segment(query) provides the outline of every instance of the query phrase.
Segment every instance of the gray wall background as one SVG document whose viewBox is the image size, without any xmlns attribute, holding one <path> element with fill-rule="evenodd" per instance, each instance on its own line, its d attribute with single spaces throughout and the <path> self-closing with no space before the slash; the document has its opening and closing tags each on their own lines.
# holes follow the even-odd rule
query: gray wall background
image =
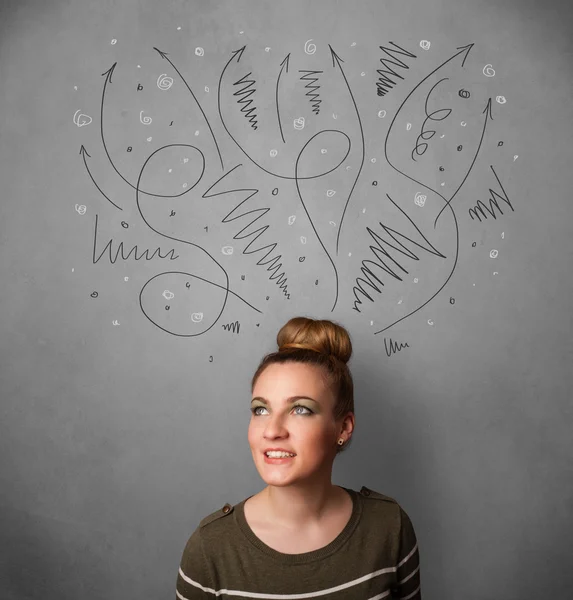
<svg viewBox="0 0 573 600">
<path fill-rule="evenodd" d="M 227 502 L 235 504 L 263 488 L 247 443 L 251 375 L 285 321 L 298 314 L 333 319 L 348 327 L 356 350 L 350 363 L 356 384 L 356 427 L 352 447 L 335 462 L 333 482 L 358 489 L 364 485 L 396 498 L 412 518 L 420 543 L 423 595 L 428 599 L 564 598 L 571 595 L 572 431 L 571 261 L 572 257 L 572 10 L 567 2 L 436 0 L 370 2 L 90 2 L 86 0 L 3 2 L 0 14 L 0 409 L 0 596 L 7 599 L 172 598 L 181 551 L 201 519 Z M 480 200 L 494 212 L 479 220 L 469 212 Z M 389 66 L 384 94 L 377 87 Z"/>
</svg>

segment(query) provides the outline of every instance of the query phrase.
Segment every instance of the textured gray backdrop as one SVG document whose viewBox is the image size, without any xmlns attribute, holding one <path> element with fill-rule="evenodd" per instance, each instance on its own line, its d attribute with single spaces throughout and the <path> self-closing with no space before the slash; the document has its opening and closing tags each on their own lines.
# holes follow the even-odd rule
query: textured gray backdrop
<svg viewBox="0 0 573 600">
<path fill-rule="evenodd" d="M 230 502 L 234 504 L 263 488 L 247 443 L 251 375 L 264 353 L 273 350 L 277 329 L 295 314 L 334 319 L 349 328 L 356 349 L 351 363 L 356 385 L 356 427 L 352 447 L 335 461 L 333 482 L 358 489 L 364 485 L 396 498 L 412 518 L 419 540 L 423 597 L 430 600 L 512 600 L 571 597 L 572 439 L 572 282 L 572 9 L 566 1 L 399 0 L 358 2 L 38 1 L 2 2 L 0 30 L 0 594 L 3 599 L 173 599 L 178 565 L 185 542 L 203 517 Z"/>
</svg>

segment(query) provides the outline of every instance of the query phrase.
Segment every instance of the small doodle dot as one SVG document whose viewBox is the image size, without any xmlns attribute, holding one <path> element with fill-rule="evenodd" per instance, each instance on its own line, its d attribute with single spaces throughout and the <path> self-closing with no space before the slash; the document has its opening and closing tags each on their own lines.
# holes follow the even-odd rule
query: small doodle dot
<svg viewBox="0 0 573 600">
<path fill-rule="evenodd" d="M 460 145 L 457 147 L 457 151 L 461 151 L 463 147 L 464 146 Z"/>
<path fill-rule="evenodd" d="M 506 102 L 506 98 L 503 96 L 497 96 L 496 99 L 497 102 L 501 104 L 505 104 Z"/>
<path fill-rule="evenodd" d="M 203 319 L 203 313 L 201 312 L 196 312 L 191 314 L 191 318 L 193 322 L 201 322 Z"/>
<path fill-rule="evenodd" d="M 75 210 L 81 215 L 83 215 L 86 213 L 87 207 L 84 205 L 80 205 L 76 204 L 75 206 Z"/>
<path fill-rule="evenodd" d="M 377 181 L 373 181 L 372 184 L 372 186 L 377 186 L 378 184 L 378 182 Z"/>
<path fill-rule="evenodd" d="M 179 26 L 178 25 L 177 30 L 181 30 L 181 26 Z"/>
<path fill-rule="evenodd" d="M 126 283 L 129 279 L 129 278 L 127 275 L 125 278 L 124 276 L 124 281 L 126 281 Z"/>
<path fill-rule="evenodd" d="M 306 242 L 307 240 L 305 236 L 302 236 L 301 235 L 300 240 L 302 244 L 306 244 Z"/>
<path fill-rule="evenodd" d="M 164 290 L 163 294 L 162 295 L 166 300 L 170 300 L 174 298 L 175 296 L 172 292 L 168 290 Z"/>
<path fill-rule="evenodd" d="M 414 278 L 414 283 L 418 283 L 418 278 Z"/>
<path fill-rule="evenodd" d="M 434 322 L 430 319 L 427 321 L 430 326 L 433 326 L 434 324 Z"/>
<path fill-rule="evenodd" d="M 518 156 L 519 155 L 514 155 L 514 159 L 513 157 L 514 162 L 517 160 Z"/>
<path fill-rule="evenodd" d="M 334 196 L 336 193 L 336 191 L 334 190 L 328 190 L 327 192 L 327 196 L 330 197 Z"/>
<path fill-rule="evenodd" d="M 299 262 L 304 262 L 305 258 L 304 255 L 303 257 L 299 257 Z"/>
<path fill-rule="evenodd" d="M 459 92 L 459 96 L 465 99 L 469 98 L 470 96 L 470 92 L 464 89 L 460 89 Z"/>
<path fill-rule="evenodd" d="M 95 291 L 90 294 L 90 295 L 92 298 L 96 298 L 98 297 L 98 293 L 99 292 Z"/>
<path fill-rule="evenodd" d="M 265 50 L 265 52 L 270 52 L 271 48 L 270 47 L 266 47 Z"/>
<path fill-rule="evenodd" d="M 361 76 L 365 76 L 367 74 L 365 72 L 361 72 Z"/>
<path fill-rule="evenodd" d="M 406 129 L 409 130 L 411 130 L 412 125 L 410 124 L 412 123 L 407 123 Z"/>
<path fill-rule="evenodd" d="M 152 141 L 152 137 L 148 137 L 147 140 L 148 142 Z"/>
<path fill-rule="evenodd" d="M 276 196 L 277 195 L 279 191 L 278 188 L 274 188 L 272 191 L 272 195 Z"/>
<path fill-rule="evenodd" d="M 209 87 L 207 86 L 205 86 L 205 92 L 209 92 Z"/>
<path fill-rule="evenodd" d="M 295 220 L 296 220 L 296 216 L 294 215 L 290 215 L 288 219 L 288 224 L 290 225 L 294 224 Z"/>
<path fill-rule="evenodd" d="M 305 124 L 305 118 L 303 117 L 298 117 L 300 118 L 295 118 L 293 122 L 294 129 L 299 130 L 305 129 L 304 128 Z"/>
<path fill-rule="evenodd" d="M 348 256 L 351 257 L 352 255 L 351 251 L 350 253 L 349 251 Z"/>
<path fill-rule="evenodd" d="M 355 47 L 356 46 L 356 42 L 353 42 L 351 45 L 351 47 Z"/>
<path fill-rule="evenodd" d="M 270 152 L 270 156 L 272 157 L 276 157 L 278 153 L 279 152 L 275 149 L 272 149 Z"/>
<path fill-rule="evenodd" d="M 129 224 L 127 222 L 123 221 L 121 221 L 121 226 L 126 229 L 129 228 Z"/>
<path fill-rule="evenodd" d="M 172 172 L 172 168 L 168 169 L 168 172 L 171 173 Z"/>
<path fill-rule="evenodd" d="M 503 146 L 504 142 L 503 141 L 499 141 L 498 143 L 498 147 Z"/>
<path fill-rule="evenodd" d="M 372 158 L 371 161 L 373 163 L 377 162 L 376 161 L 376 158 Z"/>
<path fill-rule="evenodd" d="M 233 247 L 231 246 L 223 246 L 221 250 L 224 255 L 232 255 L 234 251 Z"/>
<path fill-rule="evenodd" d="M 430 49 L 431 44 L 429 41 L 425 40 L 421 40 L 420 42 L 420 46 L 423 50 L 427 50 L 426 51 Z"/>
<path fill-rule="evenodd" d="M 327 152 L 327 149 L 323 149 L 325 148 L 321 149 L 321 153 L 324 154 L 328 153 Z"/>
<path fill-rule="evenodd" d="M 115 45 L 117 43 L 117 39 L 112 39 L 111 41 L 111 45 Z"/>
<path fill-rule="evenodd" d="M 497 258 L 498 254 L 498 250 L 494 249 L 492 249 L 489 254 L 490 258 Z"/>
<path fill-rule="evenodd" d="M 196 47 L 195 50 L 195 55 L 200 56 L 204 56 L 204 49 L 201 47 Z"/>
<path fill-rule="evenodd" d="M 386 115 L 387 114 L 385 110 L 380 110 L 378 113 L 378 117 L 380 118 L 384 118 Z"/>
<path fill-rule="evenodd" d="M 428 196 L 421 194 L 419 191 L 415 196 L 414 200 L 415 204 L 421 207 L 423 207 L 424 206 Z"/>
<path fill-rule="evenodd" d="M 462 121 L 461 124 L 461 126 L 465 127 L 466 126 L 466 122 L 464 121 Z"/>
<path fill-rule="evenodd" d="M 76 86 L 74 86 L 74 90 L 76 90 L 77 92 L 78 88 L 77 86 Z"/>
</svg>

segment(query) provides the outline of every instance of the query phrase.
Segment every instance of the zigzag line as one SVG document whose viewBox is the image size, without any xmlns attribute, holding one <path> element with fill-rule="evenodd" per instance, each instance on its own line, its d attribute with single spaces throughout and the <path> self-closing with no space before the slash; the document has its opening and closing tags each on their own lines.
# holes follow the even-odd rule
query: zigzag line
<svg viewBox="0 0 573 600">
<path fill-rule="evenodd" d="M 228 218 L 244 203 L 247 202 L 260 191 L 257 189 L 239 188 L 226 190 L 221 192 L 210 194 L 209 193 L 216 185 L 242 164 L 239 164 L 214 183 L 201 197 L 208 198 L 240 192 L 249 194 L 223 218 L 221 222 L 226 223 L 246 216 L 252 213 L 258 214 L 250 222 L 233 237 L 233 239 L 243 239 L 254 236 L 243 251 L 243 254 L 252 254 L 268 250 L 259 260 L 256 264 L 260 266 L 268 265 L 266 271 L 272 273 L 268 280 L 277 280 L 275 283 L 283 293 L 287 299 L 290 299 L 290 294 L 287 290 L 287 278 L 284 272 L 278 272 L 282 266 L 280 262 L 282 255 L 269 256 L 279 244 L 275 242 L 257 248 L 249 249 L 259 237 L 263 235 L 270 225 L 265 225 L 253 231 L 246 233 L 247 229 L 271 210 L 269 207 L 256 209 L 238 214 L 232 218 Z"/>
<path fill-rule="evenodd" d="M 384 287 L 384 282 L 375 275 L 367 265 L 367 263 L 384 271 L 397 280 L 403 281 L 401 277 L 382 256 L 393 262 L 403 273 L 408 274 L 407 270 L 384 248 L 383 244 L 415 261 L 419 261 L 419 257 L 410 249 L 399 241 L 393 234 L 397 235 L 425 251 L 441 258 L 447 258 L 442 254 L 431 244 L 405 212 L 387 195 L 388 199 L 405 215 L 424 240 L 428 246 L 422 245 L 401 233 L 379 222 L 382 228 L 402 249 L 394 245 L 380 236 L 368 227 L 366 228 L 371 237 L 376 242 L 376 246 L 370 246 L 370 249 L 379 261 L 363 260 L 361 270 L 368 279 L 356 278 L 357 285 L 353 288 L 355 300 L 353 310 L 360 312 L 359 305 L 363 303 L 358 297 L 359 292 L 373 302 L 373 298 L 368 294 L 359 282 L 363 282 L 377 292 L 382 294 L 382 289 L 372 282 L 372 279 L 376 280 L 380 286 Z"/>
<path fill-rule="evenodd" d="M 246 99 L 256 92 L 256 88 L 249 89 L 255 84 L 255 80 L 246 80 L 245 78 L 251 75 L 251 71 L 232 85 L 247 84 L 232 95 L 237 96 L 243 96 L 243 98 L 236 101 L 240 104 L 244 104 L 240 110 L 249 121 L 253 129 L 257 130 L 257 121 L 255 112 L 257 107 L 248 108 L 254 101 L 251 99 Z"/>
<path fill-rule="evenodd" d="M 496 207 L 500 214 L 504 214 L 500 207 L 496 197 L 504 202 L 514 211 L 514 209 L 492 165 L 490 166 L 503 192 L 504 196 L 502 196 L 494 191 L 493 189 L 489 188 L 490 195 L 489 202 L 489 208 L 479 199 L 475 207 L 469 209 L 469 215 L 473 221 L 476 217 L 481 222 L 482 220 L 479 213 L 487 220 L 486 210 L 496 221 L 497 217 L 495 210 Z"/>
<path fill-rule="evenodd" d="M 308 81 L 304 88 L 309 90 L 305 95 L 309 97 L 312 107 L 313 105 L 313 112 L 318 116 L 320 109 L 320 105 L 322 101 L 319 98 L 319 94 L 315 93 L 320 89 L 320 85 L 312 85 L 318 81 L 318 78 L 309 76 L 323 73 L 323 71 L 307 71 L 299 70 L 299 73 L 306 73 L 305 77 L 300 77 L 301 81 Z"/>
<path fill-rule="evenodd" d="M 387 68 L 376 70 L 380 77 L 376 83 L 378 96 L 385 96 L 397 83 L 385 75 L 390 75 L 390 74 L 401 79 L 405 78 L 395 72 L 391 67 L 387 66 L 390 64 L 404 68 L 409 70 L 409 66 L 398 58 L 396 62 L 387 58 L 381 58 L 380 62 Z M 392 42 L 389 43 L 401 49 L 403 52 L 381 46 L 379 48 L 388 56 L 394 58 L 390 53 L 401 54 L 410 58 L 416 58 L 416 55 L 409 52 Z"/>
</svg>

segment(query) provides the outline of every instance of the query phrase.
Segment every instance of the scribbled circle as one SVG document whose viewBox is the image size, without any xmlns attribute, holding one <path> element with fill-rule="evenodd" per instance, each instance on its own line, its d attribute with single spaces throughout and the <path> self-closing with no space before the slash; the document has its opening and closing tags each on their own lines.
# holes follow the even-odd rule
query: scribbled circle
<svg viewBox="0 0 573 600">
<path fill-rule="evenodd" d="M 304 48 L 305 53 L 311 55 L 315 54 L 317 48 L 315 44 L 310 42 L 314 41 L 310 39 L 306 41 Z"/>
<path fill-rule="evenodd" d="M 497 249 L 492 249 L 489 254 L 490 258 L 494 258 L 493 259 L 497 258 L 498 254 L 499 254 Z"/>
<path fill-rule="evenodd" d="M 429 50 L 431 45 L 430 41 L 425 40 L 421 40 L 419 46 L 424 50 Z"/>
<path fill-rule="evenodd" d="M 233 247 L 231 246 L 223 246 L 221 250 L 222 254 L 227 255 L 232 255 L 234 251 Z"/>
<path fill-rule="evenodd" d="M 506 99 L 505 97 L 500 95 L 496 97 L 496 101 L 501 104 L 505 104 L 506 103 Z"/>
<path fill-rule="evenodd" d="M 75 209 L 80 215 L 84 215 L 86 212 L 87 208 L 85 205 L 81 205 L 75 204 Z"/>
<path fill-rule="evenodd" d="M 195 50 L 195 55 L 200 56 L 204 56 L 204 49 L 201 47 L 196 47 Z"/>
<path fill-rule="evenodd" d="M 167 300 L 172 300 L 175 296 L 172 292 L 168 290 L 164 290 L 163 294 L 161 295 Z"/>
<path fill-rule="evenodd" d="M 172 144 L 161 147 L 152 153 L 145 162 L 140 174 L 137 188 L 149 194 L 163 198 L 172 198 L 182 196 L 194 188 L 202 178 L 205 170 L 205 158 L 201 150 L 193 146 L 185 144 Z M 166 165 L 175 165 L 180 164 L 174 173 L 169 174 L 165 168 Z M 145 199 L 146 203 L 152 201 Z"/>
<path fill-rule="evenodd" d="M 141 290 L 139 299 L 142 312 L 149 321 L 167 333 L 183 337 L 190 337 L 202 334 L 211 327 L 220 316 L 226 303 L 229 292 L 226 287 L 182 271 L 163 272 L 150 279 Z M 162 294 L 163 290 L 169 290 L 177 299 L 172 299 L 169 310 L 166 310 L 165 301 Z"/>
<path fill-rule="evenodd" d="M 349 154 L 351 142 L 349 137 L 343 132 L 336 130 L 323 130 L 310 138 L 302 148 L 295 163 L 295 174 L 298 179 L 314 177 L 320 176 L 331 172 L 339 168 Z"/>
<path fill-rule="evenodd" d="M 461 98 L 468 99 L 470 96 L 470 92 L 464 89 L 460 89 L 462 90 L 459 90 L 459 95 Z"/>
<path fill-rule="evenodd" d="M 386 115 L 387 114 L 385 110 L 380 110 L 378 113 L 378 117 L 380 118 L 384 118 Z"/>
<path fill-rule="evenodd" d="M 300 118 L 295 118 L 293 123 L 294 129 L 299 130 L 300 130 L 304 129 L 305 123 L 305 118 L 303 117 L 298 117 Z"/>
<path fill-rule="evenodd" d="M 86 125 L 88 125 L 92 122 L 92 118 L 89 116 L 85 114 L 81 113 L 82 112 L 78 109 L 74 115 L 73 120 L 73 121 L 78 127 L 82 127 Z"/>
<path fill-rule="evenodd" d="M 488 77 L 492 77 L 495 76 L 495 71 L 492 66 L 491 64 L 488 64 L 484 66 L 483 71 L 482 71 L 484 75 Z"/>
<path fill-rule="evenodd" d="M 157 87 L 162 90 L 167 90 L 171 88 L 173 84 L 173 78 L 170 77 L 166 74 L 162 74 L 158 77 L 157 82 Z"/>
<path fill-rule="evenodd" d="M 270 152 L 270 156 L 274 158 L 275 157 L 278 155 L 278 151 L 276 149 L 272 149 Z"/>
<path fill-rule="evenodd" d="M 111 41 L 111 45 L 115 45 L 117 43 L 117 39 L 112 39 Z"/>
<path fill-rule="evenodd" d="M 414 200 L 416 205 L 423 207 L 425 204 L 427 197 L 428 196 L 421 194 L 419 191 L 415 196 Z"/>
</svg>

